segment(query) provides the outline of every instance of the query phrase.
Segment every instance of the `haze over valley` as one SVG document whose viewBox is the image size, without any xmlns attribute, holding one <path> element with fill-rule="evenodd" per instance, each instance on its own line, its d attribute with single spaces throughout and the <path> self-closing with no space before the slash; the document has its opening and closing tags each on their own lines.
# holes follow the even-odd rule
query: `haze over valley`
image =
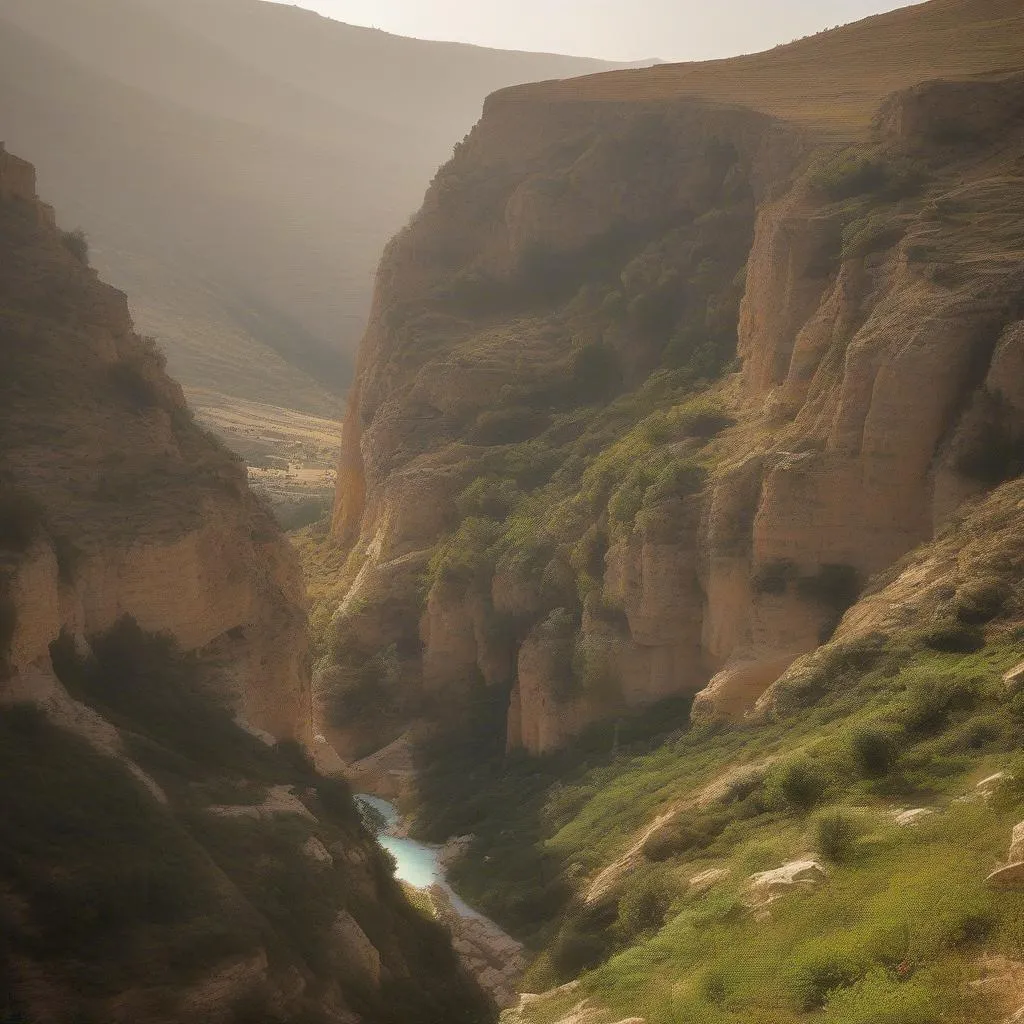
<svg viewBox="0 0 1024 1024">
<path fill-rule="evenodd" d="M 636 66 L 402 38 L 257 0 L 0 0 L 0 920 L 0 1024 L 1019 1024 L 1024 1014 L 1024 0 L 927 0 L 728 59 Z M 573 7 L 475 8 L 460 21 L 448 0 L 381 0 L 381 14 L 426 34 L 535 31 L 528 41 L 569 37 Z M 580 47 L 618 25 L 623 44 L 664 23 L 666 46 L 745 40 L 729 11 L 644 0 L 579 21 Z M 779 33 L 809 16 L 804 0 L 777 4 Z"/>
</svg>

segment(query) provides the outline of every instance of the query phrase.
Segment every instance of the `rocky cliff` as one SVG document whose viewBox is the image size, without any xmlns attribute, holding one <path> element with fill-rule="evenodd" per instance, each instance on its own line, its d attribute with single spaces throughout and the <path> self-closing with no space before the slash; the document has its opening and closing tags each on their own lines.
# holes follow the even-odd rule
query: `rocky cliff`
<svg viewBox="0 0 1024 1024">
<path fill-rule="evenodd" d="M 1019 265 L 1023 81 L 1019 4 L 933 1 L 750 58 L 619 73 L 508 90 L 488 99 L 482 120 L 436 177 L 415 220 L 386 250 L 346 422 L 332 534 L 337 572 L 320 599 L 316 680 L 326 728 L 352 759 L 393 740 L 412 722 L 507 693 L 506 743 L 537 753 L 555 750 L 595 721 L 675 695 L 695 693 L 698 716 L 741 716 L 796 658 L 825 641 L 868 578 L 941 529 L 963 501 L 1020 471 L 1022 415 L 1017 382 L 1024 284 Z M 882 59 L 896 34 L 909 40 L 902 63 Z"/>
<path fill-rule="evenodd" d="M 5 335 L 2 475 L 7 519 L 19 521 L 21 548 L 7 559 L 6 588 L 13 624 L 6 660 L 13 678 L 48 670 L 48 647 L 63 631 L 82 640 L 106 631 L 129 615 L 145 630 L 170 633 L 183 651 L 219 655 L 227 666 L 222 683 L 235 711 L 251 725 L 279 739 L 311 740 L 309 669 L 304 634 L 304 601 L 299 567 L 264 508 L 249 494 L 243 466 L 193 424 L 179 387 L 164 374 L 162 358 L 152 342 L 134 335 L 124 295 L 99 281 L 86 262 L 85 242 L 55 229 L 52 210 L 36 199 L 32 166 L 5 152 L 0 165 L 5 271 L 0 283 Z"/>
<path fill-rule="evenodd" d="M 0 797 L 6 830 L 0 861 L 0 1014 L 5 1020 L 214 1021 L 478 1021 L 490 1015 L 485 999 L 461 972 L 446 936 L 406 903 L 385 858 L 361 822 L 346 787 L 316 774 L 304 749 L 313 739 L 305 602 L 299 564 L 269 512 L 248 489 L 243 465 L 196 425 L 155 344 L 134 334 L 124 295 L 102 283 L 88 264 L 88 242 L 81 233 L 59 231 L 52 209 L 37 199 L 33 167 L 0 148 Z"/>
</svg>

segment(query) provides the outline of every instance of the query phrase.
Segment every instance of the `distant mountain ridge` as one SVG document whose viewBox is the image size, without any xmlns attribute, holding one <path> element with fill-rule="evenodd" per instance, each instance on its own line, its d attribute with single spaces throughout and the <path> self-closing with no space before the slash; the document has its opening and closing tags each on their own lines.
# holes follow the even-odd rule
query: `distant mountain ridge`
<svg viewBox="0 0 1024 1024">
<path fill-rule="evenodd" d="M 90 236 L 95 262 L 107 278 L 130 293 L 140 330 L 158 337 L 184 386 L 329 415 L 335 410 L 368 307 L 375 264 L 384 243 L 415 209 L 425 183 L 475 120 L 485 95 L 505 85 L 603 70 L 604 62 L 405 39 L 336 22 L 302 9 L 250 0 L 164 4 L 152 0 L 0 0 L 0 135 L 38 165 L 42 186 Z"/>
</svg>

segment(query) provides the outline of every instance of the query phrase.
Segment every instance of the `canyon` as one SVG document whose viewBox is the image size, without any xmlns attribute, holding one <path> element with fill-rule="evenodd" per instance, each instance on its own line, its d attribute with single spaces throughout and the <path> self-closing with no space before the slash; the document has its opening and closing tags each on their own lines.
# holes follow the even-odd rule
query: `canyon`
<svg viewBox="0 0 1024 1024">
<path fill-rule="evenodd" d="M 635 68 L 500 89 L 430 183 L 418 214 L 385 246 L 341 431 L 332 516 L 286 535 L 265 499 L 329 486 L 330 395 L 347 371 L 319 345 L 264 361 L 231 397 L 192 410 L 158 343 L 135 330 L 127 297 L 94 270 L 115 265 L 37 195 L 36 168 L 0 144 L 0 909 L 0 1021 L 224 1022 L 230 1024 L 529 1024 L 973 1024 L 1024 1016 L 1020 871 L 1024 775 L 1024 10 L 1019 0 L 930 0 L 756 54 L 706 63 Z M 270 150 L 263 172 L 295 184 L 335 166 L 311 141 L 340 87 L 325 70 L 340 37 L 310 14 L 233 0 L 174 8 L 104 0 L 103 15 L 202 49 L 204 73 L 185 83 L 173 58 L 153 69 L 153 89 L 172 99 L 241 66 L 278 51 L 273 27 L 300 25 L 311 59 L 278 67 L 267 110 L 226 90 L 218 116 L 242 113 L 302 144 Z M 48 102 L 115 37 L 75 38 L 74 18 L 56 29 L 76 68 L 34 34 L 59 4 L 0 3 L 20 27 L 0 44 Z M 315 451 L 317 471 L 247 466 L 211 432 L 237 422 L 256 454 Z M 312 302 L 285 335 L 301 348 L 352 296 L 347 279 L 327 303 Z M 257 288 L 284 265 L 273 245 L 242 274 Z M 254 339 L 205 353 L 229 371 Z M 342 262 L 314 245 L 319 286 Z M 296 313 L 287 273 L 267 300 Z M 138 54 L 120 54 L 117 76 L 133 78 Z M 130 81 L 103 93 L 139 101 Z M 274 365 L 291 406 L 275 405 Z M 79 168 L 59 160 L 64 190 Z"/>
<path fill-rule="evenodd" d="M 675 695 L 694 694 L 694 719 L 741 718 L 796 659 L 826 640 L 869 578 L 942 530 L 960 504 L 1014 473 L 1024 424 L 1018 377 L 1023 289 L 1019 260 L 1020 127 L 1024 82 L 1014 68 L 1015 44 L 992 46 L 993 32 L 1019 37 L 1019 4 L 938 1 L 737 60 L 623 72 L 505 90 L 488 98 L 481 121 L 433 181 L 420 212 L 386 249 L 345 421 L 332 531 L 306 562 L 335 567 L 316 602 L 316 686 L 326 735 L 353 762 L 395 741 L 417 722 L 452 713 L 486 693 L 507 692 L 506 743 L 537 755 L 556 751 L 592 725 Z M 891 33 L 912 39 L 906 62 L 859 75 L 855 63 Z M 830 68 L 810 99 L 800 84 L 819 61 Z"/>
</svg>

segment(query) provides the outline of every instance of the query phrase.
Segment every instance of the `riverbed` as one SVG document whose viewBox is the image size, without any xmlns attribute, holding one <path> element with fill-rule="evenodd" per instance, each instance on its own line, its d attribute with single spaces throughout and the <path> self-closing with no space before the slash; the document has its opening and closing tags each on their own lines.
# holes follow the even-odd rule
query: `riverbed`
<svg viewBox="0 0 1024 1024">
<path fill-rule="evenodd" d="M 459 897 L 448 883 L 440 857 L 442 847 L 422 843 L 399 834 L 400 816 L 394 805 L 382 798 L 366 794 L 355 794 L 357 800 L 371 807 L 381 815 L 386 825 L 385 831 L 377 837 L 381 845 L 393 855 L 397 863 L 396 878 L 418 889 L 426 889 L 438 884 L 447 893 L 455 910 L 463 917 L 483 919 L 483 915 L 474 910 Z"/>
</svg>

